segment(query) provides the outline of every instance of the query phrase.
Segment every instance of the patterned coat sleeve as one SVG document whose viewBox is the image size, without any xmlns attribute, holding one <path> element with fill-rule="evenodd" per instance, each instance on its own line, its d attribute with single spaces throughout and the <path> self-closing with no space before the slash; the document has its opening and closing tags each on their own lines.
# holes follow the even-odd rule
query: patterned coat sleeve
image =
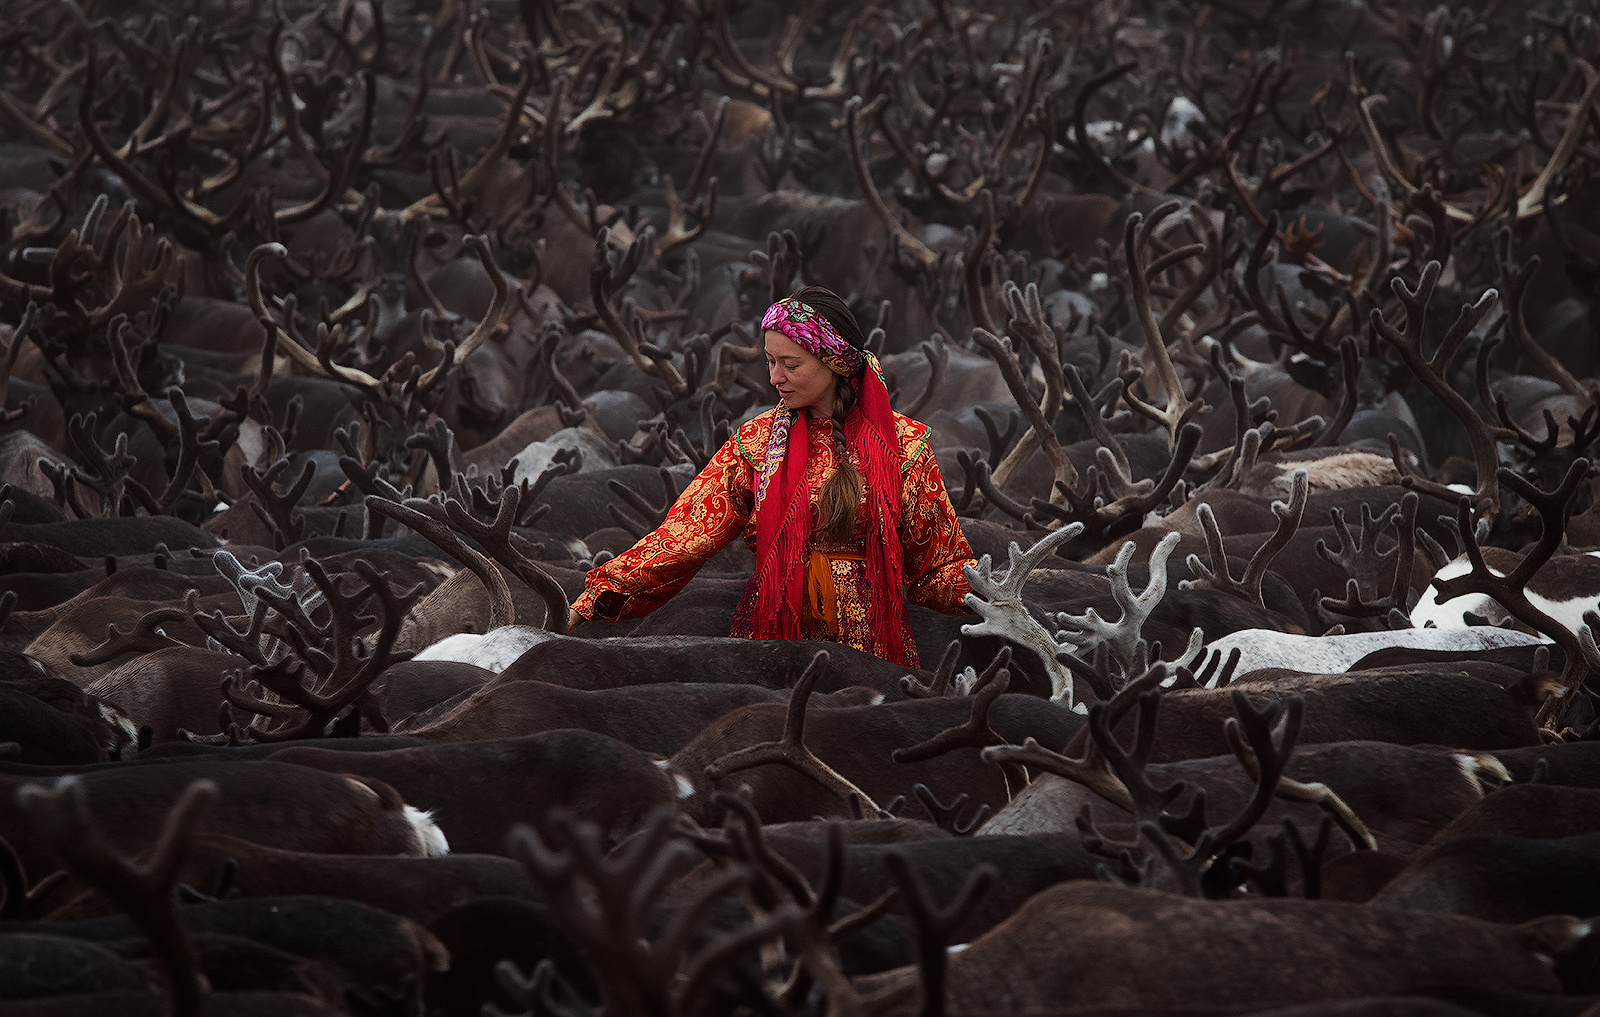
<svg viewBox="0 0 1600 1017">
<path fill-rule="evenodd" d="M 946 613 L 966 613 L 964 598 L 971 588 L 961 569 L 974 562 L 971 548 L 961 529 L 932 449 L 922 440 L 907 464 L 903 480 L 901 538 L 905 554 L 905 577 L 908 598 L 913 602 Z"/>
<path fill-rule="evenodd" d="M 584 591 L 572 606 L 582 617 L 621 620 L 649 614 L 682 589 L 704 564 L 743 530 L 752 510 L 751 467 L 741 453 L 739 442 L 728 439 L 678 498 L 661 525 L 627 551 L 588 572 Z"/>
</svg>

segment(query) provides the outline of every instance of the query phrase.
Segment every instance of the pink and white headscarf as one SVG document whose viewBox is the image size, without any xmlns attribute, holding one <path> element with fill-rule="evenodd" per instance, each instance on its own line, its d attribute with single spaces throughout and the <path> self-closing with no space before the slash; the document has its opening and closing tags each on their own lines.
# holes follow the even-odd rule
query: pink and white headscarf
<svg viewBox="0 0 1600 1017">
<path fill-rule="evenodd" d="M 771 305 L 763 318 L 761 331 L 773 330 L 781 333 L 820 359 L 836 374 L 852 378 L 866 365 L 881 377 L 881 372 L 876 359 L 870 352 L 852 346 L 841 337 L 826 317 L 795 297 L 787 297 Z"/>
</svg>

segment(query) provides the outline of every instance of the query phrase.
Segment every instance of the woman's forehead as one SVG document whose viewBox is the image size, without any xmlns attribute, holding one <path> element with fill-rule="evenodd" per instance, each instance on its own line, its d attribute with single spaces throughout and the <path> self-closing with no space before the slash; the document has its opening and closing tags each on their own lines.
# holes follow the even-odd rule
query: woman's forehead
<svg viewBox="0 0 1600 1017">
<path fill-rule="evenodd" d="M 810 352 L 790 338 L 775 330 L 767 330 L 764 335 L 766 352 L 773 357 L 815 357 Z"/>
</svg>

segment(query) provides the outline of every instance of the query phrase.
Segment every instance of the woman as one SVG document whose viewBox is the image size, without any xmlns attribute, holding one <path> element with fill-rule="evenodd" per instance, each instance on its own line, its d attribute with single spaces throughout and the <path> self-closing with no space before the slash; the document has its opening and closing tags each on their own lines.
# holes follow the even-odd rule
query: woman
<svg viewBox="0 0 1600 1017">
<path fill-rule="evenodd" d="M 831 639 L 913 668 L 919 663 L 906 612 L 906 598 L 946 613 L 960 613 L 969 588 L 962 570 L 973 558 L 956 518 L 923 425 L 893 412 L 878 366 L 851 311 L 837 295 L 822 287 L 807 287 L 770 307 L 762 323 L 771 382 L 781 398 L 779 405 L 743 424 L 678 498 L 662 525 L 629 550 L 588 573 L 585 591 L 573 605 L 570 622 L 598 617 L 614 621 L 644 615 L 677 594 L 704 563 L 741 532 L 756 554 L 757 569 L 735 611 L 731 633 L 737 637 Z"/>
</svg>

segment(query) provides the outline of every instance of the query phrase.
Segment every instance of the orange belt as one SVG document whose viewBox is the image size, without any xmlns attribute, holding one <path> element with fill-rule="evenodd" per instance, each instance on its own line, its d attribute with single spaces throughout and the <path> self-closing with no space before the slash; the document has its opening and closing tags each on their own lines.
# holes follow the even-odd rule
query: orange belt
<svg viewBox="0 0 1600 1017">
<path fill-rule="evenodd" d="M 825 623 L 828 634 L 838 636 L 838 609 L 835 583 L 830 560 L 865 561 L 864 555 L 839 552 L 826 553 L 819 551 L 812 551 L 808 562 L 806 574 L 806 603 L 809 614 Z"/>
</svg>

